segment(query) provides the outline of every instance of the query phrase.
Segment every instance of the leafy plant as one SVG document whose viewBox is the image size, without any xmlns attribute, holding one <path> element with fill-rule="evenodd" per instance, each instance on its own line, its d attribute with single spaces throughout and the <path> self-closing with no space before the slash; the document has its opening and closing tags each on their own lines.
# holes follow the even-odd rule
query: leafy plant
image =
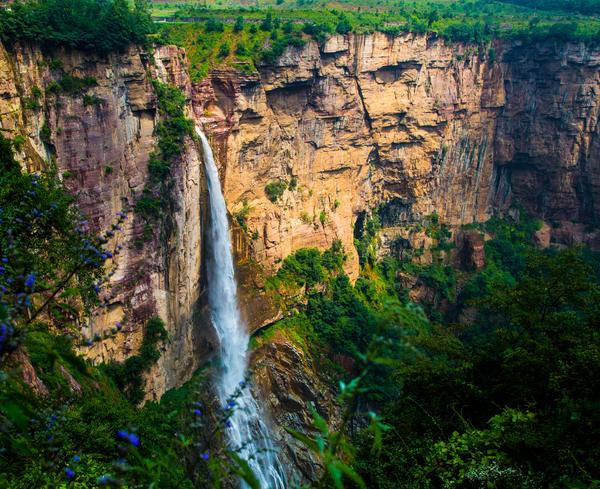
<svg viewBox="0 0 600 489">
<path fill-rule="evenodd" d="M 268 183 L 265 187 L 265 193 L 267 197 L 271 202 L 276 203 L 283 194 L 287 187 L 286 183 L 280 180 L 275 180 L 277 181 L 272 181 Z"/>
<path fill-rule="evenodd" d="M 142 195 L 138 200 L 135 207 L 137 213 L 146 220 L 147 225 L 145 235 L 146 240 L 150 236 L 152 231 L 150 223 L 160 221 L 165 215 L 164 211 L 170 207 L 169 194 L 171 182 L 170 174 L 171 166 L 180 153 L 183 145 L 184 138 L 192 134 L 193 124 L 185 115 L 185 97 L 179 89 L 154 79 L 152 83 L 157 95 L 159 113 L 162 118 L 156 127 L 157 140 L 157 150 L 150 155 L 148 166 L 150 180 L 144 189 Z"/>
<path fill-rule="evenodd" d="M 160 353 L 157 347 L 159 343 L 166 341 L 168 337 L 164 323 L 159 317 L 152 317 L 146 324 L 143 340 L 138 354 L 129 357 L 122 363 L 110 363 L 103 366 L 107 374 L 115 383 L 132 403 L 137 404 L 143 400 L 145 393 L 143 389 L 143 373 L 147 372 L 156 362 L 160 358 Z"/>
</svg>

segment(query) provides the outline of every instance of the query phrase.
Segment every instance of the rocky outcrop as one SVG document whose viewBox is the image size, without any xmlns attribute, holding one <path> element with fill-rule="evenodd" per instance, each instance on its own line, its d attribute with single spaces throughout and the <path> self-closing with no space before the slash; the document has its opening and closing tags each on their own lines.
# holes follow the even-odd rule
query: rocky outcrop
<svg viewBox="0 0 600 489">
<path fill-rule="evenodd" d="M 475 230 L 466 230 L 459 233 L 456 240 L 457 242 L 457 258 L 455 261 L 457 266 L 463 269 L 474 271 L 478 271 L 485 267 L 485 237 L 483 233 Z"/>
<path fill-rule="evenodd" d="M 303 350 L 302 346 L 286 336 L 284 331 L 278 330 L 268 342 L 261 345 L 252 354 L 253 378 L 270 416 L 273 426 L 272 431 L 281 450 L 280 457 L 284 467 L 289 471 L 290 481 L 299 477 L 301 481 L 314 480 L 321 469 L 315 455 L 286 431 L 286 427 L 305 433 L 310 433 L 314 431 L 312 416 L 309 406 L 312 403 L 319 414 L 327 420 L 333 431 L 340 424 L 340 411 L 331 388 L 332 382 L 326 379 L 323 372 L 309 353 Z"/>
<path fill-rule="evenodd" d="M 210 346 L 204 338 L 210 329 L 198 316 L 201 292 L 202 222 L 205 218 L 202 202 L 206 193 L 200 156 L 193 141 L 188 138 L 182 149 L 181 156 L 172 168 L 173 186 L 167 222 L 161 228 L 157 223 L 146 225 L 132 210 L 148 179 L 147 161 L 156 144 L 155 129 L 158 119 L 155 92 L 150 81 L 152 77 L 177 85 L 187 94 L 191 93 L 185 53 L 176 47 L 158 48 L 151 58 L 145 51 L 132 47 L 127 52 L 103 57 L 71 50 L 43 52 L 37 46 L 16 45 L 9 51 L 0 46 L 0 125 L 4 133 L 19 142 L 21 162 L 33 171 L 54 160 L 67 188 L 71 190 L 88 222 L 81 224 L 98 233 L 108 233 L 108 249 L 114 250 L 114 258 L 107 263 L 108 284 L 100 293 L 102 305 L 82 327 L 85 337 L 101 339 L 83 352 L 94 361 L 122 360 L 137 351 L 143 338 L 143 326 L 149 317 L 159 314 L 167 324 L 169 339 L 159 361 L 147 378 L 149 398 L 157 398 L 166 390 L 188 379 Z"/>
<path fill-rule="evenodd" d="M 335 36 L 320 46 L 311 41 L 301 48 L 289 48 L 274 65 L 261 67 L 258 74 L 249 76 L 226 71 L 216 71 L 194 89 L 193 100 L 196 118 L 209 126 L 221 165 L 224 189 L 231 212 L 239 211 L 245 203 L 251 208 L 247 218 L 252 257 L 272 270 L 287 254 L 303 246 L 328 247 L 334 239 L 341 239 L 350 256 L 346 270 L 355 278 L 358 270 L 352 228 L 359 213 L 390 202 L 394 205 L 394 221 L 386 226 L 397 227 L 418 222 L 435 211 L 442 221 L 454 226 L 487 219 L 494 211 L 505 209 L 517 201 L 534 215 L 553 222 L 553 241 L 583 240 L 594 245 L 597 235 L 579 229 L 598 220 L 598 182 L 600 177 L 597 116 L 600 104 L 599 51 L 582 45 L 523 45 L 517 42 L 495 43 L 489 50 L 463 44 L 450 44 L 438 38 L 408 34 L 395 36 L 380 34 Z M 274 204 L 266 197 L 265 186 L 276 179 L 292 184 Z"/>
</svg>

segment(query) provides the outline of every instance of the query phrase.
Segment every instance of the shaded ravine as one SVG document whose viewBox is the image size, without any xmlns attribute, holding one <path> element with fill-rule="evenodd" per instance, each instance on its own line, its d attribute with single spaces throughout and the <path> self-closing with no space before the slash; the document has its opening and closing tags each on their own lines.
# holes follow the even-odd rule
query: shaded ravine
<svg viewBox="0 0 600 489">
<path fill-rule="evenodd" d="M 198 126 L 196 132 L 202 143 L 208 186 L 211 219 L 209 233 L 207 270 L 208 274 L 208 297 L 212 321 L 220 342 L 220 365 L 216 384 L 217 394 L 222 405 L 226 404 L 234 393 L 239 392 L 235 400 L 236 404 L 227 433 L 231 447 L 247 460 L 262 488 L 284 489 L 286 485 L 284 472 L 279 461 L 260 407 L 249 389 L 238 389 L 244 383 L 247 371 L 249 334 L 239 312 L 237 298 L 237 284 L 235 276 L 230 241 L 228 217 L 217 168 L 209 141 Z"/>
</svg>

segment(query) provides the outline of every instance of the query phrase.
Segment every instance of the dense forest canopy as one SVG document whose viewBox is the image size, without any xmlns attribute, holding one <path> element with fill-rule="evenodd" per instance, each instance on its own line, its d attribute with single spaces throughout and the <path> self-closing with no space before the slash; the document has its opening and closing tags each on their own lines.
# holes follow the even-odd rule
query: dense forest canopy
<svg viewBox="0 0 600 489">
<path fill-rule="evenodd" d="M 555 10 L 567 13 L 579 13 L 589 15 L 596 15 L 600 14 L 600 2 L 597 0 L 502 0 L 502 1 L 534 9 L 545 10 Z"/>
<path fill-rule="evenodd" d="M 121 50 L 133 43 L 144 44 L 147 36 L 152 30 L 152 22 L 149 15 L 148 4 L 143 0 L 137 0 L 133 9 L 126 0 L 36 0 L 24 1 L 18 0 L 0 11 L 0 37 L 11 45 L 14 41 L 23 40 L 37 42 L 46 47 L 64 46 L 103 53 Z"/>
<path fill-rule="evenodd" d="M 159 2 L 116 0 L 18 0 L 0 10 L 0 37 L 9 45 L 18 40 L 38 41 L 47 47 L 66 46 L 103 53 L 124 49 L 132 43 L 145 44 L 155 28 L 149 13 L 175 22 L 163 29 L 163 41 L 183 44 L 192 53 L 195 64 L 220 64 L 226 62 L 270 62 L 289 45 L 300 45 L 310 38 L 320 41 L 335 33 L 383 31 L 390 33 L 404 32 L 431 33 L 453 41 L 463 41 L 482 45 L 496 38 L 517 38 L 532 42 L 544 40 L 597 42 L 600 37 L 600 3 L 596 0 L 472 0 L 450 1 L 439 0 L 406 2 L 390 1 L 341 2 L 333 4 L 316 0 L 280 1 L 264 4 L 260 7 L 247 7 L 234 2 Z M 202 20 L 191 27 L 176 23 L 179 18 Z M 195 56 L 196 36 L 202 52 Z M 191 36 L 190 29 L 198 35 Z M 203 73 L 206 68 L 198 66 Z"/>
</svg>

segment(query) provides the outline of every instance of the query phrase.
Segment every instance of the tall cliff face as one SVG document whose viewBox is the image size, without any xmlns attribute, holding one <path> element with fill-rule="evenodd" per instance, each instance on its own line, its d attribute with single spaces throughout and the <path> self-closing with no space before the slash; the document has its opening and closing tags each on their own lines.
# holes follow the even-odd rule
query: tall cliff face
<svg viewBox="0 0 600 489">
<path fill-rule="evenodd" d="M 201 280 L 201 227 L 206 207 L 201 205 L 205 195 L 201 158 L 192 140 L 188 138 L 172 170 L 174 185 L 171 191 L 174 204 L 162 231 L 157 224 L 148 235 L 143 221 L 132 210 L 148 179 L 148 159 L 156 144 L 154 130 L 158 121 L 156 96 L 150 77 L 178 85 L 189 96 L 190 88 L 184 51 L 164 46 L 151 56 L 136 48 L 104 58 L 75 51 L 42 52 L 37 46 L 13 46 L 10 53 L 0 46 L 0 118 L 2 130 L 21 144 L 20 160 L 32 170 L 42 168 L 46 161 L 55 160 L 67 188 L 72 191 L 92 230 L 101 233 L 111 232 L 107 248 L 117 251 L 113 259 L 107 262 L 108 284 L 101 292 L 102 307 L 95 311 L 83 330 L 86 336 L 104 338 L 83 352 L 95 361 L 121 360 L 137 352 L 143 338 L 143 325 L 149 317 L 158 314 L 165 320 L 170 338 L 158 363 L 147 376 L 148 398 L 158 398 L 165 390 L 178 385 L 189 378 L 206 352 L 207 342 L 200 339 L 210 329 L 198 317 Z M 105 339 L 118 321 L 123 323 L 123 330 Z M 119 212 L 128 217 L 119 227 L 113 228 Z"/>
<path fill-rule="evenodd" d="M 208 322 L 198 315 L 201 301 L 202 227 L 205 191 L 201 160 L 194 142 L 187 140 L 173 169 L 172 207 L 164 232 L 153 228 L 150 241 L 143 243 L 144 224 L 131 210 L 148 179 L 147 161 L 156 144 L 157 103 L 148 75 L 178 85 L 190 99 L 189 114 L 208 129 L 220 164 L 226 199 L 232 214 L 244 209 L 247 230 L 233 230 L 243 286 L 243 309 L 253 329 L 279 317 L 262 294 L 261 268 L 272 271 L 280 260 L 298 248 L 308 246 L 326 247 L 339 238 L 349 254 L 348 273 L 358 276 L 358 258 L 353 246 L 353 227 L 360 214 L 385 203 L 384 221 L 389 239 L 435 210 L 443 221 L 455 225 L 486 219 L 495 209 L 504 209 L 517 199 L 534 214 L 554 223 L 546 240 L 596 242 L 595 233 L 586 229 L 598 219 L 599 147 L 597 132 L 600 52 L 578 45 L 523 46 L 516 43 L 496 43 L 494 60 L 469 45 L 451 44 L 424 36 L 375 34 L 334 36 L 321 46 L 309 41 L 303 48 L 289 48 L 274 66 L 264 66 L 254 76 L 216 70 L 203 83 L 191 86 L 184 52 L 172 47 L 161 47 L 151 56 L 136 48 L 104 58 L 68 51 L 43 53 L 36 47 L 25 45 L 0 50 L 0 119 L 3 132 L 21 141 L 20 159 L 33 170 L 53 159 L 95 231 L 108 231 L 120 211 L 129 217 L 110 239 L 111 247 L 123 246 L 109 265 L 111 287 L 103 292 L 104 307 L 93 313 L 85 334 L 102 336 L 125 318 L 124 331 L 95 344 L 85 352 L 96 361 L 125 358 L 138 350 L 145 320 L 158 312 L 166 321 L 171 339 L 155 369 L 148 375 L 149 397 L 154 397 L 187 379 L 210 348 Z M 283 181 L 289 186 L 275 203 L 266 198 L 265 186 L 272 181 Z M 65 87 L 59 83 L 67 76 L 83 81 L 83 86 Z"/>
<path fill-rule="evenodd" d="M 289 48 L 275 65 L 261 67 L 260 76 L 242 76 L 229 72 L 215 72 L 203 83 L 193 88 L 196 118 L 210 125 L 223 168 L 224 188 L 231 212 L 250 207 L 247 219 L 253 257 L 270 268 L 291 252 L 303 246 L 327 247 L 334 239 L 341 239 L 350 256 L 347 272 L 356 277 L 359 268 L 353 245 L 353 224 L 360 213 L 385 202 L 384 226 L 400 228 L 436 211 L 444 222 L 455 225 L 485 220 L 497 209 L 504 209 L 517 201 L 535 215 L 553 223 L 553 239 L 567 242 L 574 239 L 595 243 L 597 238 L 583 227 L 599 218 L 597 185 L 600 173 L 597 123 L 600 87 L 598 72 L 600 52 L 581 45 L 555 45 L 525 46 L 515 43 L 496 43 L 491 54 L 467 45 L 447 43 L 424 36 L 375 34 L 334 36 L 320 47 L 310 41 L 302 48 Z M 271 181 L 297 182 L 274 204 L 265 196 L 265 185 Z"/>
</svg>

